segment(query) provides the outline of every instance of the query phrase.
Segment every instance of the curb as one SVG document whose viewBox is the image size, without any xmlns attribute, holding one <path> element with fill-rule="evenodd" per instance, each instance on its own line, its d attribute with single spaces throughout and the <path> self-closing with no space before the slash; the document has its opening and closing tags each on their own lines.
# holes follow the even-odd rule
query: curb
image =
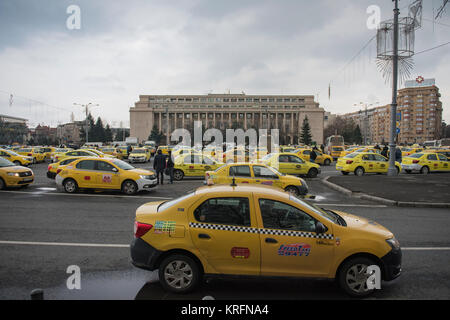
<svg viewBox="0 0 450 320">
<path fill-rule="evenodd" d="M 392 206 L 404 207 L 433 208 L 450 208 L 450 203 L 445 203 L 409 202 L 397 201 L 379 197 L 366 194 L 365 193 L 355 192 L 333 183 L 329 182 L 328 180 L 331 176 L 327 176 L 319 181 L 332 189 L 333 189 L 348 196 L 376 202 Z"/>
</svg>

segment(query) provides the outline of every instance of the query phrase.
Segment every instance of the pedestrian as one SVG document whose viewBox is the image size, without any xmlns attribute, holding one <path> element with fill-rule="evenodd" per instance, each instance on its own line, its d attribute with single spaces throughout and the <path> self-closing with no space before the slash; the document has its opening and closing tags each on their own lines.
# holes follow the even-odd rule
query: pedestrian
<svg viewBox="0 0 450 320">
<path fill-rule="evenodd" d="M 388 147 L 385 145 L 383 148 L 382 152 L 381 150 L 381 155 L 387 158 L 388 156 Z"/>
<path fill-rule="evenodd" d="M 313 150 L 311 150 L 310 157 L 310 162 L 315 163 L 315 161 L 317 157 L 317 155 L 314 149 L 318 150 L 317 149 L 315 146 Z"/>
<path fill-rule="evenodd" d="M 320 148 L 321 148 L 322 153 L 325 153 L 325 146 L 322 144 Z"/>
<path fill-rule="evenodd" d="M 168 173 L 170 180 L 170 184 L 173 184 L 173 180 L 174 164 L 172 157 L 172 152 L 170 149 L 168 152 L 167 164 L 166 167 L 167 167 Z"/>
<path fill-rule="evenodd" d="M 166 167 L 166 157 L 163 155 L 161 150 L 158 150 L 157 154 L 154 159 L 153 167 L 156 172 L 157 178 L 157 184 L 159 184 L 163 185 L 164 177 L 164 171 Z"/>
<path fill-rule="evenodd" d="M 380 146 L 377 144 L 374 148 L 374 149 L 379 150 L 381 150 Z"/>
<path fill-rule="evenodd" d="M 399 162 L 400 164 L 402 161 L 402 152 L 400 148 L 398 147 L 396 147 L 395 154 L 395 161 Z"/>
<path fill-rule="evenodd" d="M 132 149 L 131 145 L 128 145 L 127 148 L 127 154 L 129 157 L 130 152 L 131 154 Z"/>
</svg>

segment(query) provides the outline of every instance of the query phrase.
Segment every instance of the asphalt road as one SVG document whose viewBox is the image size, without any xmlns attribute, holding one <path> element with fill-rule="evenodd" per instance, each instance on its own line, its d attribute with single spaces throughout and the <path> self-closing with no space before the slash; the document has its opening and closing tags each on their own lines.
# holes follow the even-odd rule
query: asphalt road
<svg viewBox="0 0 450 320">
<path fill-rule="evenodd" d="M 134 268 L 129 261 L 129 250 L 126 246 L 132 241 L 135 210 L 146 202 L 177 197 L 202 185 L 202 180 L 190 179 L 133 196 L 125 196 L 117 192 L 86 192 L 70 195 L 56 189 L 53 181 L 45 177 L 47 164 L 39 164 L 32 167 L 36 177 L 35 183 L 27 189 L 0 191 L 0 299 L 29 299 L 29 292 L 36 288 L 43 288 L 47 299 L 200 299 L 207 294 L 219 299 L 347 299 L 332 282 L 323 280 L 213 280 L 203 285 L 198 291 L 186 296 L 178 296 L 165 292 L 156 281 L 156 274 Z M 408 208 L 389 207 L 342 195 L 326 187 L 317 179 L 308 180 L 311 193 L 317 195 L 316 202 L 323 206 L 348 212 L 375 220 L 392 231 L 403 246 L 403 275 L 391 283 L 382 283 L 383 289 L 375 293 L 370 299 L 450 299 L 450 293 L 450 244 L 449 235 L 450 209 Z M 79 266 L 81 271 L 81 290 L 69 290 L 65 284 L 70 275 L 66 271 L 70 265 Z M 325 167 L 321 176 L 338 174 L 333 167 Z M 147 163 L 139 167 L 151 167 Z"/>
</svg>

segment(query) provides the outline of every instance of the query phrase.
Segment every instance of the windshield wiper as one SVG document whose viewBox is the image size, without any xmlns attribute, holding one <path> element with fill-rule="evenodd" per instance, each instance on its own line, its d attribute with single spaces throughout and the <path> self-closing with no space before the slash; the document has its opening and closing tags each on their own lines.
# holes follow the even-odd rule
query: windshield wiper
<svg viewBox="0 0 450 320">
<path fill-rule="evenodd" d="M 343 226 L 347 226 L 347 225 L 344 219 L 339 215 L 333 211 L 328 209 L 322 208 L 321 209 L 323 210 L 332 214 L 332 215 L 336 217 L 336 221 L 339 225 Z"/>
</svg>

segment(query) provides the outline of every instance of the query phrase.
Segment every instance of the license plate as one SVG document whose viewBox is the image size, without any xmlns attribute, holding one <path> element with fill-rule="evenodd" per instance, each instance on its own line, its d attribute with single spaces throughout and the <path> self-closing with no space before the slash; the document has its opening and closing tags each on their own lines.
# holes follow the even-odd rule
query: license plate
<svg viewBox="0 0 450 320">
<path fill-rule="evenodd" d="M 25 182 L 29 182 L 34 180 L 31 178 L 24 178 L 23 181 Z"/>
</svg>

